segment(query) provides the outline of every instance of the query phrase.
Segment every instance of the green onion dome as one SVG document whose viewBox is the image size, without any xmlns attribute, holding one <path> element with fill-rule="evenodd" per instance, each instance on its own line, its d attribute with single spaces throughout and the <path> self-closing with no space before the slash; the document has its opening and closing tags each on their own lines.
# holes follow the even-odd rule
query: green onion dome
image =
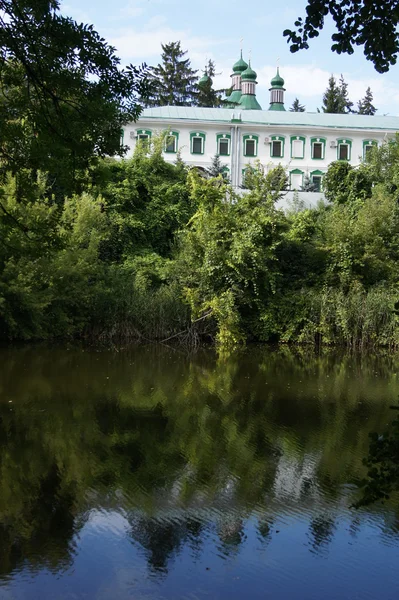
<svg viewBox="0 0 399 600">
<path fill-rule="evenodd" d="M 283 87 L 284 85 L 284 79 L 280 76 L 279 72 L 279 68 L 277 68 L 277 73 L 273 79 L 271 81 L 271 86 L 274 87 Z"/>
<path fill-rule="evenodd" d="M 210 80 L 210 78 L 206 72 L 205 72 L 203 76 L 202 76 L 198 82 L 198 85 L 201 86 L 207 84 Z"/>
<path fill-rule="evenodd" d="M 256 81 L 257 75 L 257 74 L 251 67 L 250 62 L 249 60 L 249 64 L 246 70 L 242 72 L 241 77 L 244 82 L 246 80 L 251 81 Z"/>
<path fill-rule="evenodd" d="M 241 52 L 240 58 L 233 66 L 233 72 L 236 73 L 241 73 L 247 69 L 248 68 L 248 64 L 243 60 L 242 55 L 242 50 Z"/>
</svg>

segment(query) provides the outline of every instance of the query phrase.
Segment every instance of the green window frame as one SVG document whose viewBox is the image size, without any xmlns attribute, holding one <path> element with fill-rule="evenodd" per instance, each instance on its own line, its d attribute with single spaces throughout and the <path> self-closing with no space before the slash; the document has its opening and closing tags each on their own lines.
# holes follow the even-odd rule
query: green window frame
<svg viewBox="0 0 399 600">
<path fill-rule="evenodd" d="M 224 165 L 221 170 L 221 173 L 224 180 L 228 182 L 229 180 L 230 182 L 230 170 L 228 166 L 226 165 Z"/>
<path fill-rule="evenodd" d="M 342 139 L 337 139 L 337 160 L 345 161 L 349 161 L 351 160 L 352 148 L 352 141 L 347 139 L 348 138 L 340 138 Z M 343 153 L 345 146 L 346 148 L 346 157 L 341 157 L 342 151 Z"/>
<path fill-rule="evenodd" d="M 301 186 L 300 186 L 302 189 L 303 183 L 304 171 L 303 171 L 299 169 L 295 169 L 291 171 L 290 170 L 289 177 L 290 185 L 290 189 L 298 189 L 292 187 L 292 175 L 301 175 L 302 177 Z"/>
<path fill-rule="evenodd" d="M 316 182 L 314 181 L 318 181 L 320 185 L 319 184 L 319 189 L 314 191 L 318 192 L 322 191 L 323 187 L 323 178 L 325 173 L 324 172 L 319 170 L 315 170 L 315 171 L 310 172 L 310 179 L 312 184 Z"/>
<path fill-rule="evenodd" d="M 231 135 L 226 133 L 220 133 L 222 134 L 217 134 L 216 138 L 217 144 L 217 155 L 220 156 L 230 156 L 231 150 Z M 221 142 L 227 142 L 227 153 L 222 153 L 220 152 L 221 146 Z M 226 146 L 226 144 L 225 143 L 222 145 Z"/>
<path fill-rule="evenodd" d="M 305 146 L 306 138 L 302 136 L 291 136 L 290 140 L 291 154 L 291 158 L 294 159 L 303 159 L 305 156 Z M 294 150 L 294 144 L 296 142 L 301 142 L 302 144 L 302 151 L 303 152 L 297 153 L 301 155 L 296 155 L 297 150 Z"/>
<path fill-rule="evenodd" d="M 323 160 L 325 159 L 326 139 L 321 137 L 313 138 L 312 137 L 310 141 L 311 143 L 311 159 L 314 160 Z M 315 144 L 317 144 L 317 148 L 321 147 L 321 156 L 315 156 Z M 318 145 L 321 144 L 321 146 Z"/>
<path fill-rule="evenodd" d="M 165 153 L 167 153 L 176 154 L 178 150 L 179 132 L 177 131 L 170 131 L 166 133 L 164 144 L 164 149 Z"/>
<path fill-rule="evenodd" d="M 152 132 L 151 130 L 139 129 L 137 130 L 136 131 L 136 135 L 137 141 L 148 142 L 150 141 L 152 136 Z"/>
<path fill-rule="evenodd" d="M 377 148 L 378 146 L 378 142 L 375 140 L 363 140 L 363 160 L 366 160 L 367 154 L 369 148 Z"/>
<path fill-rule="evenodd" d="M 270 151 L 270 157 L 273 158 L 283 158 L 284 156 L 285 137 L 284 136 L 280 136 L 274 135 L 276 136 L 271 136 Z M 276 153 L 277 148 L 280 148 L 280 154 Z"/>
<path fill-rule="evenodd" d="M 191 154 L 203 155 L 205 152 L 205 147 L 206 135 L 204 132 L 200 132 L 196 131 L 197 132 L 191 132 L 190 135 L 190 150 Z M 198 148 L 198 139 L 201 139 L 201 142 L 200 151 L 195 151 L 193 150 Z"/>
<path fill-rule="evenodd" d="M 246 157 L 257 157 L 258 153 L 258 148 L 259 136 L 250 134 L 243 136 L 243 155 Z M 254 147 L 254 153 L 248 153 L 249 149 L 249 148 L 253 145 L 248 142 L 254 142 L 253 149 Z"/>
<path fill-rule="evenodd" d="M 249 163 L 246 167 L 242 168 L 241 172 L 242 182 L 242 187 L 246 188 L 245 187 L 245 181 L 246 175 L 248 171 L 252 171 L 255 169 Z"/>
</svg>

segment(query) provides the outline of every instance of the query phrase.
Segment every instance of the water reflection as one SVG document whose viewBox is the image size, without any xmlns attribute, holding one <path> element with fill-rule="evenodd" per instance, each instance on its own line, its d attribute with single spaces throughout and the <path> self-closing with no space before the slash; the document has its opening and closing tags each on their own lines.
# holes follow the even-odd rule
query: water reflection
<svg viewBox="0 0 399 600">
<path fill-rule="evenodd" d="M 394 504 L 353 513 L 349 508 L 357 482 L 365 475 L 362 460 L 367 452 L 369 430 L 382 430 L 391 418 L 388 406 L 396 402 L 399 390 L 397 375 L 399 356 L 391 354 L 353 356 L 328 352 L 259 349 L 218 362 L 211 351 L 190 357 L 176 351 L 154 347 L 114 351 L 39 347 L 0 350 L 0 480 L 0 578 L 20 584 L 19 573 L 69 572 L 84 560 L 87 531 L 93 536 L 90 547 L 95 552 L 112 532 L 113 514 L 122 520 L 123 555 L 139 564 L 143 557 L 148 575 L 159 583 L 173 573 L 180 572 L 180 585 L 199 563 L 204 570 L 215 571 L 219 562 L 236 560 L 242 569 L 248 555 L 255 564 L 260 549 L 277 552 L 281 543 L 305 548 L 309 556 L 330 557 L 345 522 L 345 544 L 358 542 L 365 526 L 378 529 L 378 544 L 397 545 L 399 515 Z M 234 590 L 228 593 L 212 571 L 213 597 L 234 597 Z M 78 598 L 83 584 L 68 577 Z M 106 564 L 103 570 L 111 580 L 116 574 Z M 177 588 L 166 588 L 161 592 L 172 598 Z M 59 598 L 66 590 L 56 587 Z M 113 597 L 97 590 L 99 597 Z M 186 566 L 179 571 L 178 561 Z M 108 545 L 102 553 L 112 552 Z"/>
</svg>

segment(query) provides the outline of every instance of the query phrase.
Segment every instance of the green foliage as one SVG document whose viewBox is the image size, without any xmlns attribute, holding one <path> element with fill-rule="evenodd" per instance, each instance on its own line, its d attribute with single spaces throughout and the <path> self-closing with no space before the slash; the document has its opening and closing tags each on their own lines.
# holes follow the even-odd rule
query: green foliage
<svg viewBox="0 0 399 600">
<path fill-rule="evenodd" d="M 9 171 L 16 175 L 23 169 L 31 169 L 34 182 L 36 170 L 48 172 L 53 191 L 62 199 L 64 195 L 80 189 L 78 173 L 85 170 L 99 156 L 123 154 L 120 137 L 122 126 L 138 117 L 140 110 L 137 100 L 138 94 L 145 92 L 144 77 L 146 71 L 130 66 L 122 70 L 112 47 L 108 45 L 90 25 L 78 24 L 72 19 L 59 14 L 59 1 L 43 2 L 37 1 L 17 3 L 8 0 L 1 2 L 0 25 L 1 58 L 0 81 L 0 177 Z"/>
<path fill-rule="evenodd" d="M 194 172 L 190 173 L 188 181 L 192 196 L 198 204 L 198 210 L 191 220 L 188 228 L 181 233 L 176 269 L 178 279 L 195 316 L 209 313 L 217 322 L 217 342 L 224 346 L 235 346 L 245 339 L 244 323 L 253 321 L 260 305 L 268 301 L 274 292 L 278 275 L 276 252 L 285 224 L 284 215 L 274 207 L 277 193 L 273 181 L 281 181 L 281 174 L 271 172 L 265 177 L 259 169 L 255 169 L 251 175 L 249 192 L 235 197 L 226 185 L 217 185 L 218 179 L 204 180 Z"/>
<path fill-rule="evenodd" d="M 215 155 L 212 159 L 211 167 L 207 169 L 207 172 L 210 177 L 216 177 L 221 176 L 225 179 L 227 179 L 227 174 L 226 169 L 227 165 L 222 163 L 222 161 L 219 155 Z"/>
<path fill-rule="evenodd" d="M 355 169 L 342 160 L 332 164 L 325 177 L 326 196 L 331 203 L 309 210 L 297 200 L 285 214 L 275 207 L 287 189 L 287 174 L 281 165 L 265 173 L 260 162 L 246 169 L 245 187 L 238 195 L 220 175 L 220 163 L 208 177 L 186 167 L 179 157 L 174 165 L 163 158 L 164 135 L 146 144 L 138 144 L 132 160 L 102 160 L 86 174 L 85 191 L 60 201 L 53 195 L 48 176 L 21 169 L 16 177 L 9 173 L 0 189 L 0 336 L 4 339 L 30 339 L 87 335 L 101 338 L 182 339 L 198 342 L 200 338 L 216 340 L 219 348 L 231 348 L 251 340 L 355 345 L 398 345 L 399 218 L 398 139 L 372 150 L 363 164 Z"/>
<path fill-rule="evenodd" d="M 180 41 L 165 44 L 161 44 L 162 48 L 162 62 L 153 69 L 149 84 L 150 88 L 150 93 L 148 98 L 143 100 L 147 106 L 163 106 L 167 105 L 182 106 L 190 106 L 194 104 L 197 96 L 196 86 L 198 79 L 197 72 L 191 68 L 190 59 L 184 58 L 188 51 L 182 50 Z"/>
<path fill-rule="evenodd" d="M 295 98 L 292 105 L 289 110 L 292 112 L 305 112 L 305 106 L 301 104 L 300 103 L 298 98 Z"/>
<path fill-rule="evenodd" d="M 370 87 L 368 87 L 366 91 L 366 94 L 364 98 L 358 102 L 358 114 L 365 115 L 374 115 L 377 111 L 377 110 L 372 103 L 373 101 L 373 95 Z"/>
<path fill-rule="evenodd" d="M 309 48 L 309 40 L 318 36 L 324 25 L 325 19 L 329 14 L 333 18 L 336 29 L 332 36 L 333 44 L 331 49 L 339 54 L 344 53 L 353 54 L 355 46 L 363 46 L 366 58 L 372 62 L 376 70 L 381 73 L 387 72 L 392 65 L 396 64 L 399 47 L 399 42 L 396 30 L 399 19 L 399 13 L 397 5 L 389 0 L 381 0 L 376 4 L 363 0 L 307 0 L 305 18 L 299 17 L 294 23 L 296 30 L 287 29 L 283 33 L 290 45 L 290 50 L 294 53 L 300 50 Z"/>
<path fill-rule="evenodd" d="M 366 506 L 379 500 L 386 501 L 395 493 L 399 492 L 399 416 L 393 420 L 388 430 L 380 434 L 374 432 L 370 434 L 370 443 L 368 455 L 364 462 L 368 469 L 367 476 L 363 482 L 363 493 L 361 498 L 356 505 L 357 507 Z"/>
<path fill-rule="evenodd" d="M 324 113 L 347 113 L 352 112 L 353 103 L 348 98 L 347 84 L 342 76 L 342 74 L 338 85 L 334 76 L 330 75 L 328 86 L 323 96 L 323 105 L 322 109 Z"/>
<path fill-rule="evenodd" d="M 80 335 L 91 332 L 99 336 L 167 337 L 188 325 L 187 309 L 180 300 L 180 290 L 167 284 L 168 256 L 171 252 L 174 234 L 190 217 L 194 211 L 185 186 L 186 172 L 182 167 L 166 163 L 161 154 L 162 140 L 158 140 L 150 154 L 140 147 L 131 161 L 104 161 L 94 170 L 91 191 L 68 199 L 61 206 L 51 197 L 46 178 L 39 174 L 36 185 L 29 188 L 31 196 L 20 201 L 17 179 L 9 174 L 6 184 L 0 190 L 1 211 L 0 218 L 0 338 L 39 338 Z M 98 193 L 101 186 L 105 195 Z"/>
<path fill-rule="evenodd" d="M 204 78 L 198 82 L 197 87 L 196 105 L 200 107 L 219 107 L 223 105 L 222 95 L 227 90 L 215 90 L 213 87 L 213 79 L 216 74 L 216 70 L 215 63 L 210 59 L 205 67 Z"/>
</svg>

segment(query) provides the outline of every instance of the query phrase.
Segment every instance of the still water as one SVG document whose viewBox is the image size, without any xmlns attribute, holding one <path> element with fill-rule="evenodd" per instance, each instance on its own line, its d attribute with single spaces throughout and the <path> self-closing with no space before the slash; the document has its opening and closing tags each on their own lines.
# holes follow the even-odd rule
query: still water
<svg viewBox="0 0 399 600">
<path fill-rule="evenodd" d="M 300 350 L 255 348 L 237 356 L 218 360 L 211 350 L 190 355 L 163 347 L 103 350 L 35 346 L 0 350 L 0 600 L 72 600 L 261 599 L 283 600 L 399 599 L 399 506 L 396 502 L 353 510 L 357 484 L 365 474 L 362 459 L 367 455 L 369 431 L 382 431 L 394 416 L 389 408 L 399 397 L 399 354 L 353 355 L 328 351 L 322 353 Z"/>
</svg>

